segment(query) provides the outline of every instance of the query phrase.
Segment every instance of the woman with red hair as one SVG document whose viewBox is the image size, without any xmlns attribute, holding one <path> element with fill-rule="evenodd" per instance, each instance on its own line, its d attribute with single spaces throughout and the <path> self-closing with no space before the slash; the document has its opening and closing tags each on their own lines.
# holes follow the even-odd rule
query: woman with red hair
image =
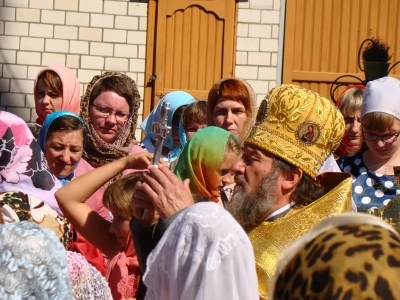
<svg viewBox="0 0 400 300">
<path fill-rule="evenodd" d="M 256 99 L 253 90 L 247 82 L 238 78 L 226 78 L 215 83 L 209 92 L 207 106 L 207 125 L 220 127 L 238 136 L 240 142 L 244 141 L 245 137 L 249 134 L 250 129 L 254 125 L 256 109 Z"/>
</svg>

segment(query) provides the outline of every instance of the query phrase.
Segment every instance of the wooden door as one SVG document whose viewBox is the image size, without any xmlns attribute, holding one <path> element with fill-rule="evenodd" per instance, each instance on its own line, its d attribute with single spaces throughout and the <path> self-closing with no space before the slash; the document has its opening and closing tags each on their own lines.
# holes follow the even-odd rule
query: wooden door
<svg viewBox="0 0 400 300">
<path fill-rule="evenodd" d="M 392 62 L 400 60 L 399 36 L 400 32 L 400 0 L 287 0 L 286 7 L 283 70 L 283 83 L 294 83 L 318 92 L 329 99 L 329 90 L 332 82 L 341 75 L 348 74 L 354 75 L 364 80 L 364 73 L 358 69 L 358 49 L 365 38 L 379 37 L 391 46 Z M 400 65 L 396 65 L 389 74 L 400 79 Z M 348 79 L 345 82 L 354 83 L 360 83 L 356 80 Z M 340 93 L 342 89 L 338 89 L 336 96 Z"/>
<path fill-rule="evenodd" d="M 148 16 L 146 66 L 145 81 L 145 92 L 144 115 L 146 116 L 159 101 L 164 93 L 175 90 L 185 90 L 197 98 L 207 98 L 208 92 L 212 85 L 218 80 L 224 77 L 233 76 L 235 60 L 237 5 L 235 0 L 149 0 Z"/>
</svg>

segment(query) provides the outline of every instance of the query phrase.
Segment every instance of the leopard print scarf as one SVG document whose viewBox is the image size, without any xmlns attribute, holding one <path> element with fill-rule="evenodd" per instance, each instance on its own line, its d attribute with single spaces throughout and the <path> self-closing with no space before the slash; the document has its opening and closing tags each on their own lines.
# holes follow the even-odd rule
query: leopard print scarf
<svg viewBox="0 0 400 300">
<path fill-rule="evenodd" d="M 319 233 L 312 238 L 312 233 L 306 234 L 289 249 L 287 253 L 290 258 L 282 261 L 278 268 L 275 287 L 271 294 L 270 299 L 292 299 L 398 299 L 400 295 L 400 286 L 397 281 L 400 276 L 400 236 L 387 224 L 379 218 L 362 214 L 355 215 L 350 213 L 330 218 L 322 222 L 326 224 L 332 221 L 348 218 L 346 222 L 340 222 Z"/>
</svg>

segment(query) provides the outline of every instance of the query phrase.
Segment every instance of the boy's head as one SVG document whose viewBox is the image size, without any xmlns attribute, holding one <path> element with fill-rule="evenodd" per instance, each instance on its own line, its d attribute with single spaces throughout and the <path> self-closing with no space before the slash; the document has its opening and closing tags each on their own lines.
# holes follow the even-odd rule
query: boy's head
<svg viewBox="0 0 400 300">
<path fill-rule="evenodd" d="M 137 172 L 128 174 L 121 178 L 115 181 L 107 187 L 104 193 L 103 198 L 103 202 L 104 206 L 108 208 L 114 215 L 117 211 L 119 215 L 127 220 L 131 220 L 134 216 L 130 206 L 133 194 L 135 190 L 136 184 L 140 179 L 142 172 Z"/>
<path fill-rule="evenodd" d="M 187 106 L 182 115 L 182 124 L 184 129 L 186 133 L 186 136 L 188 140 L 199 130 L 207 126 L 207 100 L 198 100 L 188 106 Z"/>
</svg>

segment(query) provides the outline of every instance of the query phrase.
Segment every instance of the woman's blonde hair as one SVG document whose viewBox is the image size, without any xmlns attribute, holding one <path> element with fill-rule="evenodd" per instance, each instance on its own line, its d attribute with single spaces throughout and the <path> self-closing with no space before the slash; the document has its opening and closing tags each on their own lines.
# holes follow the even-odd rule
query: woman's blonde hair
<svg viewBox="0 0 400 300">
<path fill-rule="evenodd" d="M 361 108 L 363 100 L 363 94 L 364 88 L 358 87 L 353 87 L 344 91 L 342 95 L 340 97 L 338 101 L 339 102 L 338 107 L 341 112 L 343 116 L 353 115 L 356 111 L 361 110 Z"/>
<path fill-rule="evenodd" d="M 109 185 L 106 189 L 103 196 L 103 205 L 109 209 L 112 208 L 119 212 L 120 216 L 130 221 L 134 216 L 133 212 L 131 208 L 132 197 L 137 183 L 140 179 L 142 172 L 137 172 L 128 174 Z"/>
</svg>

